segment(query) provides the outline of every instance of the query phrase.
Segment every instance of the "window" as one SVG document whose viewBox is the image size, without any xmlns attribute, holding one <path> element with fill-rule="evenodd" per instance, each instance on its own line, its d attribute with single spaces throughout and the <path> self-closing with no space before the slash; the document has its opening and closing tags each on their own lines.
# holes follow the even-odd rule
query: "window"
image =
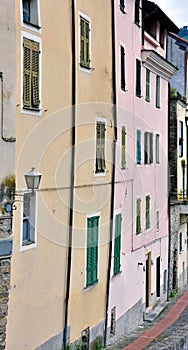
<svg viewBox="0 0 188 350">
<path fill-rule="evenodd" d="M 182 242 L 182 232 L 180 232 L 179 235 L 179 252 L 181 253 L 183 249 Z"/>
<path fill-rule="evenodd" d="M 114 275 L 118 274 L 120 271 L 120 263 L 121 245 L 121 224 L 122 218 L 121 214 L 117 214 L 115 218 L 115 230 L 114 247 Z"/>
<path fill-rule="evenodd" d="M 156 134 L 156 138 L 155 143 L 156 143 L 155 148 L 155 154 L 156 152 L 155 156 L 156 160 L 155 158 L 157 164 L 159 164 L 159 134 Z"/>
<path fill-rule="evenodd" d="M 99 216 L 95 216 L 87 219 L 87 259 L 86 276 L 87 274 L 86 280 L 86 284 L 87 286 L 91 285 L 96 282 L 97 282 L 98 259 L 98 232 L 99 220 Z"/>
<path fill-rule="evenodd" d="M 163 283 L 163 293 L 166 293 L 167 289 L 167 271 L 165 268 L 164 272 Z"/>
<path fill-rule="evenodd" d="M 137 130 L 137 135 L 136 144 L 137 142 L 136 149 L 136 160 L 137 164 L 141 164 L 141 130 Z"/>
<path fill-rule="evenodd" d="M 121 89 L 125 91 L 125 50 L 123 46 L 121 46 Z"/>
<path fill-rule="evenodd" d="M 156 230 L 159 231 L 159 211 L 156 211 Z"/>
<path fill-rule="evenodd" d="M 144 137 L 144 162 L 145 164 L 149 164 L 153 163 L 153 134 L 149 132 L 145 132 Z"/>
<path fill-rule="evenodd" d="M 156 78 L 156 108 L 160 108 L 160 76 L 157 75 Z"/>
<path fill-rule="evenodd" d="M 122 151 L 121 164 L 121 168 L 124 170 L 126 166 L 126 131 L 125 126 L 122 126 Z"/>
<path fill-rule="evenodd" d="M 145 98 L 148 103 L 150 100 L 150 71 L 147 67 L 146 69 L 146 96 Z"/>
<path fill-rule="evenodd" d="M 140 0 L 135 0 L 135 22 L 138 26 L 140 23 Z"/>
<path fill-rule="evenodd" d="M 120 8 L 124 13 L 125 5 L 125 1 L 124 0 L 120 0 Z"/>
<path fill-rule="evenodd" d="M 82 17 L 80 17 L 80 65 L 85 68 L 90 69 L 90 23 L 89 21 Z"/>
<path fill-rule="evenodd" d="M 38 0 L 22 0 L 23 17 L 23 21 L 34 26 L 38 27 L 39 23 L 38 8 Z"/>
<path fill-rule="evenodd" d="M 136 234 L 142 233 L 141 232 L 141 198 L 137 198 L 136 203 Z"/>
<path fill-rule="evenodd" d="M 96 131 L 96 173 L 104 173 L 105 171 L 105 129 L 105 123 L 101 122 L 97 122 Z"/>
<path fill-rule="evenodd" d="M 35 216 L 36 200 L 36 194 L 29 194 L 25 193 L 23 197 L 23 218 L 22 237 L 22 246 L 27 245 L 34 243 L 35 243 L 36 239 L 35 229 L 36 224 L 35 221 L 36 214 Z"/>
<path fill-rule="evenodd" d="M 28 39 L 24 38 L 23 45 L 23 98 L 23 107 L 26 108 L 38 110 L 39 108 L 40 101 L 39 100 L 39 43 Z"/>
<path fill-rule="evenodd" d="M 146 197 L 146 229 L 149 229 L 150 227 L 150 197 L 148 194 Z"/>
<path fill-rule="evenodd" d="M 184 142 L 183 135 L 183 122 L 181 121 L 179 121 L 179 157 L 183 157 L 183 140 Z"/>
<path fill-rule="evenodd" d="M 137 97 L 141 97 L 141 63 L 139 59 L 136 59 L 136 95 Z"/>
</svg>

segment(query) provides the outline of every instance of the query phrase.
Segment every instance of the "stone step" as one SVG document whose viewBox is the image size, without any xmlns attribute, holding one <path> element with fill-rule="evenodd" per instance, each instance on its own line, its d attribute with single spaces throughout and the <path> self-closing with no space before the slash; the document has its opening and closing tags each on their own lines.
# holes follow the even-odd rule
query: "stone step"
<svg viewBox="0 0 188 350">
<path fill-rule="evenodd" d="M 144 320 L 148 322 L 151 322 L 155 320 L 161 313 L 165 308 L 167 305 L 167 303 L 165 302 L 160 302 L 160 303 L 155 306 L 155 307 L 150 309 L 147 313 L 147 311 L 144 312 Z"/>
</svg>

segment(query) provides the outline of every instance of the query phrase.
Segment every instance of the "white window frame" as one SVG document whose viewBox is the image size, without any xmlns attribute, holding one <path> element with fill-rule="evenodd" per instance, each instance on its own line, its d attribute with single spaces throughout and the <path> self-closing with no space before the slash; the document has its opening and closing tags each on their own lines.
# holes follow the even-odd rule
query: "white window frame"
<svg viewBox="0 0 188 350">
<path fill-rule="evenodd" d="M 96 118 L 95 122 L 94 126 L 95 124 L 95 137 L 94 148 L 95 146 L 94 151 L 94 176 L 99 177 L 97 176 L 102 176 L 102 177 L 106 176 L 107 167 L 106 158 L 106 152 L 107 136 L 107 123 L 106 118 L 102 117 L 97 117 L 99 118 Z M 105 153 L 105 161 L 106 167 L 104 172 L 101 172 L 97 173 L 96 170 L 96 153 L 97 139 L 97 135 L 96 128 L 97 130 L 97 125 L 98 121 L 100 123 L 104 123 L 105 125 L 105 151 L 104 149 Z"/>
<path fill-rule="evenodd" d="M 21 209 L 20 229 L 20 251 L 24 251 L 32 249 L 37 247 L 37 225 L 38 201 L 38 194 L 35 190 L 34 195 L 31 194 L 31 196 L 34 196 L 33 199 L 35 202 L 35 203 L 31 205 L 35 206 L 35 207 L 33 211 L 34 213 L 34 240 L 33 242 L 23 243 L 23 221 L 24 215 L 23 217 L 24 201 L 24 195 L 29 194 L 28 190 L 22 190 Z"/>
<path fill-rule="evenodd" d="M 20 97 L 21 101 L 20 102 L 21 109 L 21 113 L 26 114 L 32 115 L 36 115 L 41 116 L 42 114 L 42 42 L 40 38 L 39 37 L 24 31 L 21 31 L 21 72 L 20 77 L 21 75 L 20 88 L 21 88 L 20 93 Z M 39 96 L 40 100 L 39 109 L 37 110 L 28 109 L 24 108 L 23 103 L 23 48 L 24 50 L 23 46 L 24 38 L 35 41 L 35 42 L 39 43 L 40 50 L 39 59 Z"/>
<path fill-rule="evenodd" d="M 37 2 L 38 19 L 38 23 L 37 26 L 24 22 L 23 17 L 23 2 L 24 1 L 20 0 L 20 13 L 21 25 L 27 29 L 34 31 L 34 32 L 41 33 L 41 23 L 40 6 L 40 0 L 36 0 Z"/>
<path fill-rule="evenodd" d="M 91 18 L 80 11 L 78 11 L 78 59 L 79 69 L 84 72 L 91 74 L 92 70 L 92 60 L 91 43 Z M 81 17 L 85 19 L 85 20 L 89 22 L 89 45 L 90 63 L 90 67 L 88 68 L 84 68 L 86 67 L 81 66 L 80 61 L 80 34 L 81 36 L 80 27 L 80 19 Z"/>
</svg>

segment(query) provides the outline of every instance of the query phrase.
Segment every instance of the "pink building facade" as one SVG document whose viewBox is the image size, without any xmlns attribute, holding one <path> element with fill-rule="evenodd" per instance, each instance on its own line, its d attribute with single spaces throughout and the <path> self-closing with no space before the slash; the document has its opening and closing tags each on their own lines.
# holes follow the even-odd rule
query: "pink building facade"
<svg viewBox="0 0 188 350">
<path fill-rule="evenodd" d="M 157 5 L 147 0 L 139 1 L 126 0 L 126 1 L 115 0 L 115 40 L 116 66 L 117 132 L 116 165 L 113 239 L 108 317 L 108 343 L 112 342 L 127 331 L 136 327 L 142 320 L 145 313 L 157 303 L 167 298 L 168 282 L 168 238 L 169 234 L 168 223 L 168 81 L 176 71 L 175 67 L 166 61 L 166 35 L 168 30 L 177 31 L 176 27 Z"/>
</svg>

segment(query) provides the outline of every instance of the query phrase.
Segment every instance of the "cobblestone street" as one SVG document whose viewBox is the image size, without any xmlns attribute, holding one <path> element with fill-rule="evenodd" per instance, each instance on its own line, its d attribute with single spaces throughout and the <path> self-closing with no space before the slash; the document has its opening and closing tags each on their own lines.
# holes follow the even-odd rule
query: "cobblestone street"
<svg viewBox="0 0 188 350">
<path fill-rule="evenodd" d="M 180 304 L 188 302 L 187 298 L 188 294 L 188 289 L 178 293 L 171 299 L 167 303 L 165 310 L 159 315 L 155 321 L 149 323 L 145 321 L 133 332 L 120 339 L 120 340 L 111 346 L 108 347 L 108 350 L 122 349 L 131 350 L 139 350 L 143 349 L 152 350 L 187 350 L 188 348 L 188 308 L 187 306 L 180 316 L 177 321 L 175 320 L 177 316 L 176 310 L 181 308 Z M 171 322 L 172 325 L 155 338 L 155 328 L 152 326 L 158 325 L 164 318 L 164 322 L 163 326 L 168 328 L 168 322 Z M 143 347 L 144 340 L 149 339 L 153 338 L 149 345 Z M 184 293 L 186 299 L 180 300 Z M 177 306 L 173 311 L 173 306 Z M 148 330 L 148 334 L 144 333 Z M 133 342 L 137 339 L 137 343 Z M 152 332 L 151 327 L 153 330 L 153 337 Z M 169 312 L 172 310 L 172 313 Z"/>
</svg>

